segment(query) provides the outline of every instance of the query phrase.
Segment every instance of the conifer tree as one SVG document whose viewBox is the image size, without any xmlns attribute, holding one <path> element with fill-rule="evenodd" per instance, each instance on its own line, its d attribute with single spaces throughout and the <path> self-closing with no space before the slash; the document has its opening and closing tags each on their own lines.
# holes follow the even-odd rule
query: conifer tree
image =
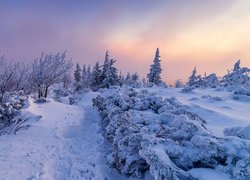
<svg viewBox="0 0 250 180">
<path fill-rule="evenodd" d="M 101 82 L 102 71 L 101 71 L 100 67 L 99 62 L 97 62 L 94 67 L 92 72 L 91 87 L 96 90 L 100 86 Z"/>
<path fill-rule="evenodd" d="M 161 76 L 162 68 L 161 70 L 161 65 L 160 61 L 161 63 L 159 52 L 159 48 L 157 48 L 155 56 L 153 63 L 150 67 L 150 71 L 148 75 L 147 75 L 149 83 L 159 84 L 162 83 Z"/>
<path fill-rule="evenodd" d="M 102 82 L 101 86 L 105 88 L 109 88 L 110 86 L 118 84 L 119 80 L 119 78 L 117 74 L 118 71 L 117 68 L 114 67 L 114 63 L 117 62 L 113 59 L 110 59 L 108 52 L 107 50 L 105 57 L 102 73 Z"/>
<path fill-rule="evenodd" d="M 195 85 L 198 79 L 197 75 L 195 74 L 197 73 L 196 66 L 195 67 L 192 72 L 191 76 L 190 76 L 188 81 L 187 83 L 188 87 L 189 85 L 190 87 Z"/>
<path fill-rule="evenodd" d="M 81 80 L 81 70 L 79 65 L 77 62 L 76 67 L 76 68 L 74 72 L 74 76 L 75 82 L 80 82 Z"/>
</svg>

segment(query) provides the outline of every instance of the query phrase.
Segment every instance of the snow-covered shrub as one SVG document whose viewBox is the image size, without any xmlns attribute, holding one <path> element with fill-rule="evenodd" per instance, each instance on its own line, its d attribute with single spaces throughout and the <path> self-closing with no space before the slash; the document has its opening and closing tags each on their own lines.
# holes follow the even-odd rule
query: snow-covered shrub
<svg viewBox="0 0 250 180">
<path fill-rule="evenodd" d="M 247 89 L 241 86 L 242 87 L 237 88 L 234 92 L 235 95 L 243 95 L 250 96 L 250 89 Z"/>
<path fill-rule="evenodd" d="M 12 123 L 13 118 L 17 116 L 20 112 L 20 110 L 27 102 L 27 96 L 23 95 L 23 91 L 20 91 L 16 92 L 9 92 L 5 94 L 5 98 L 3 100 L 0 105 L 0 129 L 2 129 L 8 126 Z"/>
<path fill-rule="evenodd" d="M 103 134 L 110 145 L 110 149 L 107 153 L 107 160 L 111 167 L 123 174 L 141 177 L 145 171 L 149 170 L 155 179 L 193 179 L 187 171 L 192 168 L 218 168 L 231 174 L 235 178 L 244 178 L 248 177 L 248 158 L 250 155 L 250 149 L 248 144 L 242 139 L 240 139 L 240 146 L 237 146 L 234 140 L 230 138 L 219 138 L 209 132 L 205 127 L 205 121 L 196 114 L 190 111 L 174 98 L 163 98 L 145 90 L 137 91 L 131 88 L 113 90 L 113 92 L 105 93 L 101 96 L 97 96 L 93 101 L 94 106 L 97 108 L 102 119 Z M 234 146 L 230 146 L 231 141 Z M 240 151 L 243 153 L 234 153 Z"/>
<path fill-rule="evenodd" d="M 183 88 L 181 92 L 186 93 L 191 93 L 193 89 L 196 89 L 193 87 L 187 86 Z"/>
<path fill-rule="evenodd" d="M 72 92 L 71 88 L 67 87 L 69 88 L 66 88 L 62 85 L 64 84 L 59 84 L 53 88 L 53 90 L 52 97 L 53 97 L 55 101 L 67 104 L 71 104 L 69 102 L 71 101 L 69 100 L 71 96 Z"/>
<path fill-rule="evenodd" d="M 44 103 L 49 101 L 45 98 L 43 97 L 41 97 L 36 99 L 35 100 L 34 102 L 39 104 L 40 103 Z"/>
<path fill-rule="evenodd" d="M 229 136 L 234 136 L 239 137 L 243 139 L 247 139 L 250 140 L 250 125 L 249 125 L 245 127 L 237 127 L 225 128 L 224 131 L 224 135 Z"/>
<path fill-rule="evenodd" d="M 245 140 L 237 137 L 229 137 L 225 139 L 224 147 L 227 155 L 226 166 L 218 166 L 217 169 L 218 169 L 225 172 L 229 174 L 234 178 L 232 179 L 240 179 L 244 180 L 246 179 L 250 179 L 250 142 L 249 140 Z"/>
<path fill-rule="evenodd" d="M 233 69 L 229 71 L 228 72 L 222 79 L 221 83 L 226 87 L 230 89 L 234 89 L 240 86 L 243 86 L 248 87 L 250 84 L 250 78 L 249 73 L 250 75 L 250 69 L 246 67 L 240 67 L 240 60 L 238 60 L 235 64 Z"/>
<path fill-rule="evenodd" d="M 234 92 L 233 99 L 236 100 L 250 101 L 250 89 L 248 89 L 242 86 L 233 88 L 230 89 L 235 91 Z"/>
<path fill-rule="evenodd" d="M 219 82 L 218 78 L 215 73 L 213 73 L 209 75 L 205 77 L 204 76 L 205 87 L 215 88 L 219 86 Z"/>
</svg>

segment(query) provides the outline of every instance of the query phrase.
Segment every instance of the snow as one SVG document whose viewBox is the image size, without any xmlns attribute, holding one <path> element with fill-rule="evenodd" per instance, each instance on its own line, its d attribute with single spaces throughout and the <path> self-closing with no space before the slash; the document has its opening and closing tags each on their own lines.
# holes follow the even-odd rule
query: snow
<svg viewBox="0 0 250 180">
<path fill-rule="evenodd" d="M 52 99 L 47 102 L 38 104 L 33 102 L 33 99 L 29 98 L 29 106 L 21 111 L 24 116 L 31 114 L 38 115 L 43 118 L 29 121 L 31 126 L 27 129 L 19 130 L 16 135 L 4 135 L 0 136 L 0 179 L 38 179 L 109 179 L 113 180 L 118 179 L 136 179 L 120 175 L 109 167 L 107 163 L 107 159 L 113 160 L 111 156 L 106 158 L 107 145 L 101 132 L 100 123 L 100 119 L 96 109 L 92 107 L 92 99 L 96 97 L 101 92 L 87 92 L 76 105 L 69 105 L 57 102 Z M 175 88 L 153 87 L 146 90 L 165 98 L 176 97 L 179 102 L 187 107 L 188 110 L 197 114 L 206 121 L 205 125 L 208 130 L 217 136 L 224 137 L 224 129 L 228 127 L 228 131 L 233 132 L 228 134 L 241 137 L 244 129 L 244 135 L 249 132 L 249 128 L 244 128 L 250 124 L 250 110 L 249 112 L 250 101 L 234 100 L 234 94 L 225 90 L 219 91 L 210 88 L 202 89 L 195 89 L 190 93 L 182 93 L 181 89 Z M 229 180 L 230 176 L 213 169 L 198 168 L 187 171 L 193 176 L 199 179 L 204 180 L 211 179 L 216 180 L 222 179 Z M 166 155 L 162 150 L 163 149 L 153 149 L 158 155 L 163 153 L 162 158 Z M 147 173 L 144 179 L 152 179 L 151 174 Z M 161 111 L 166 111 L 170 107 L 166 106 Z M 234 143 L 237 145 L 238 137 L 235 137 Z M 112 89 L 108 92 L 104 90 L 104 93 L 111 93 Z M 167 162 L 168 157 L 165 157 L 166 161 L 162 163 Z M 241 129 L 234 128 L 241 127 Z"/>
<path fill-rule="evenodd" d="M 216 89 L 212 89 L 208 88 L 204 89 L 197 89 L 193 90 L 193 93 L 181 93 L 181 90 L 177 88 L 157 88 L 159 87 L 150 89 L 153 93 L 155 91 L 163 97 L 171 97 L 171 96 L 175 97 L 183 104 L 187 105 L 190 110 L 196 113 L 207 122 L 206 126 L 210 131 L 219 136 L 223 136 L 223 129 L 238 126 L 246 126 L 250 124 L 250 110 L 249 112 L 250 101 L 238 101 L 233 99 L 233 93 L 225 90 L 221 91 L 216 91 Z M 220 100 L 217 100 L 219 96 Z"/>
<path fill-rule="evenodd" d="M 99 117 L 96 111 L 92 106 L 92 98 L 96 96 L 96 93 L 88 93 L 83 99 L 83 101 L 79 102 L 79 106 L 68 105 L 56 102 L 52 99 L 45 103 L 39 104 L 34 103 L 32 99 L 29 99 L 30 106 L 26 109 L 22 110 L 23 115 L 28 112 L 37 115 L 41 115 L 42 117 L 38 122 L 32 123 L 32 125 L 29 129 L 20 131 L 15 135 L 6 135 L 0 136 L 0 177 L 4 177 L 4 179 L 32 179 L 106 179 L 127 179 L 126 177 L 122 177 L 108 167 L 104 158 L 104 149 L 102 136 L 99 132 Z"/>
<path fill-rule="evenodd" d="M 195 168 L 189 171 L 189 173 L 194 177 L 200 180 L 232 180 L 229 176 L 223 173 L 219 172 L 216 171 L 216 170 L 204 168 Z"/>
</svg>

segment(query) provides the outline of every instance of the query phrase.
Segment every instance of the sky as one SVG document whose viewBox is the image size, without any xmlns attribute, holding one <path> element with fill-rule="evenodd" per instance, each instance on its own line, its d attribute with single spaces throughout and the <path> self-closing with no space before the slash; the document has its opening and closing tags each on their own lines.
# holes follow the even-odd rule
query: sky
<svg viewBox="0 0 250 180">
<path fill-rule="evenodd" d="M 162 79 L 171 84 L 177 79 L 186 80 L 195 65 L 199 74 L 215 72 L 220 76 L 226 73 L 227 69 L 231 69 L 236 60 L 241 59 L 242 66 L 250 67 L 250 0 L 244 0 L 155 0 L 52 0 L 0 0 L 0 52 L 10 61 L 32 62 L 33 59 L 40 56 L 41 52 L 55 53 L 67 50 L 68 57 L 82 65 L 92 65 L 97 61 L 103 62 L 106 50 L 109 50 L 110 57 L 117 60 L 117 66 L 124 74 L 128 72 L 138 72 L 140 76 L 145 77 L 154 58 L 156 47 L 160 49 L 161 60 L 163 72 Z"/>
</svg>

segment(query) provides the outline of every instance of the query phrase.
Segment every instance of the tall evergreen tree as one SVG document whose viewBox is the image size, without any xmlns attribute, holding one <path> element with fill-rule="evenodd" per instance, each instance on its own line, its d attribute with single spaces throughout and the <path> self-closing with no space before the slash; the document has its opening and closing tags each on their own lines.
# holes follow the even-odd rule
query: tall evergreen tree
<svg viewBox="0 0 250 180">
<path fill-rule="evenodd" d="M 88 84 L 87 82 L 88 86 L 90 86 L 92 78 L 91 66 L 89 65 L 88 64 L 87 73 L 87 80 Z"/>
<path fill-rule="evenodd" d="M 148 75 L 147 76 L 149 82 L 151 83 L 158 84 L 162 83 L 161 76 L 162 68 L 161 70 L 161 65 L 160 61 L 161 63 L 159 52 L 159 48 L 157 48 L 155 56 L 153 63 L 150 67 L 150 71 Z"/>
<path fill-rule="evenodd" d="M 76 68 L 74 72 L 74 76 L 75 82 L 80 82 L 81 80 L 81 70 L 79 65 L 77 62 L 76 67 Z"/>
<path fill-rule="evenodd" d="M 117 62 L 113 59 L 110 59 L 108 52 L 107 50 L 105 57 L 102 73 L 102 84 L 101 86 L 105 88 L 109 88 L 111 85 L 115 85 L 118 84 L 119 80 L 118 73 L 117 75 L 118 71 L 117 68 L 114 67 L 114 63 Z"/>
<path fill-rule="evenodd" d="M 91 85 L 93 89 L 98 89 L 99 85 L 100 87 L 101 81 L 102 72 L 100 68 L 99 62 L 97 62 L 94 67 L 92 73 Z"/>
<path fill-rule="evenodd" d="M 188 87 L 189 85 L 190 87 L 195 85 L 198 79 L 197 75 L 195 74 L 197 73 L 196 66 L 195 67 L 192 72 L 191 76 L 190 76 L 188 81 L 187 83 Z"/>
<path fill-rule="evenodd" d="M 85 88 L 89 87 L 88 86 L 88 75 L 86 65 L 83 65 L 82 74 L 82 86 Z"/>
<path fill-rule="evenodd" d="M 74 80 L 75 82 L 74 83 L 76 91 L 78 91 L 82 88 L 81 83 L 82 76 L 81 73 L 81 69 L 78 63 L 76 64 L 76 68 L 74 72 Z"/>
</svg>

